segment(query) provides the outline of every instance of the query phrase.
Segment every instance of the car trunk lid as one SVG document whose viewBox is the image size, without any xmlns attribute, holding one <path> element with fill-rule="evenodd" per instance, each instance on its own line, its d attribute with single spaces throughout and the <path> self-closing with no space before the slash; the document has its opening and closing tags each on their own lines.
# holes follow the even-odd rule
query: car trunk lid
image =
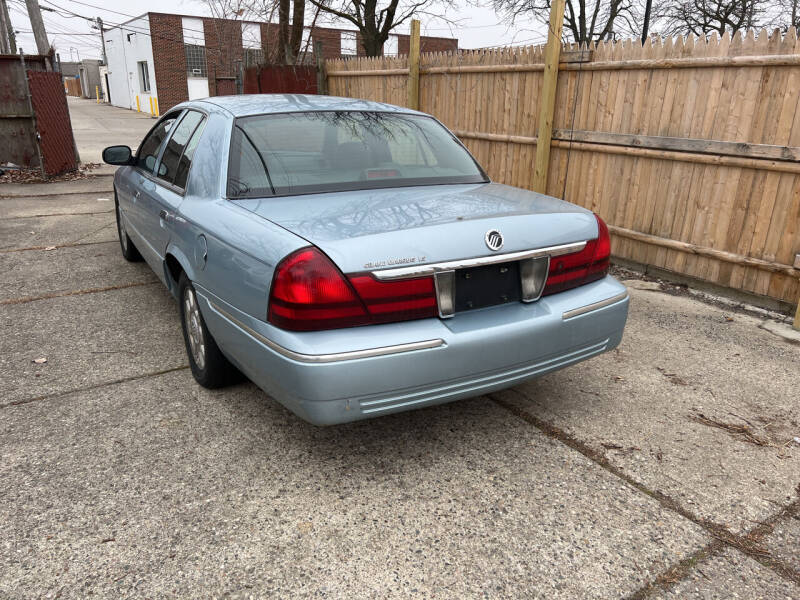
<svg viewBox="0 0 800 600">
<path fill-rule="evenodd" d="M 597 223 L 591 212 L 569 203 L 536 193 L 495 183 L 461 185 L 425 186 L 344 192 L 285 197 L 235 200 L 242 207 L 285 228 L 323 250 L 344 273 L 354 273 L 510 253 L 582 241 L 597 237 Z M 504 243 L 495 251 L 488 247 L 486 238 L 490 231 L 500 232 Z"/>
</svg>

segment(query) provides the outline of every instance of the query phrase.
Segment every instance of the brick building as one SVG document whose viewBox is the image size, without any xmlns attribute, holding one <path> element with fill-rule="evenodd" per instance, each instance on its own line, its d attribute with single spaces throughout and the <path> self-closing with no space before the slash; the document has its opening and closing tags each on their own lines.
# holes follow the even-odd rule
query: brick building
<svg viewBox="0 0 800 600">
<path fill-rule="evenodd" d="M 253 22 L 150 12 L 105 31 L 105 47 L 108 64 L 108 90 L 111 103 L 117 106 L 145 111 L 164 111 L 185 100 L 236 93 L 236 80 L 240 68 L 273 60 L 277 55 L 278 24 Z M 304 29 L 301 51 L 304 59 L 312 60 L 311 52 L 315 42 L 321 42 L 324 58 L 333 58 L 363 54 L 358 31 L 319 27 Z M 452 38 L 421 37 L 422 52 L 458 50 L 458 40 Z M 384 47 L 385 55 L 408 54 L 410 36 L 392 34 Z"/>
</svg>

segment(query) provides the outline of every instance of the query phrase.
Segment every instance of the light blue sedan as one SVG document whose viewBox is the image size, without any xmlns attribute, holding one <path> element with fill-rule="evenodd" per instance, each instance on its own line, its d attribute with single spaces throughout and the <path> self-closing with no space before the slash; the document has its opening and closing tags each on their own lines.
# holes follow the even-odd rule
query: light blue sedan
<svg viewBox="0 0 800 600">
<path fill-rule="evenodd" d="M 177 298 L 191 371 L 204 387 L 221 387 L 242 373 L 299 416 L 315 424 L 334 424 L 437 404 L 501 389 L 598 355 L 619 345 L 629 310 L 626 289 L 608 274 L 610 247 L 609 232 L 600 217 L 574 204 L 493 182 L 455 136 L 429 115 L 390 105 L 343 98 L 294 95 L 249 95 L 213 98 L 176 105 L 156 123 L 134 155 L 126 145 L 105 149 L 104 161 L 119 166 L 114 179 L 119 239 L 126 260 L 144 259 Z"/>
</svg>

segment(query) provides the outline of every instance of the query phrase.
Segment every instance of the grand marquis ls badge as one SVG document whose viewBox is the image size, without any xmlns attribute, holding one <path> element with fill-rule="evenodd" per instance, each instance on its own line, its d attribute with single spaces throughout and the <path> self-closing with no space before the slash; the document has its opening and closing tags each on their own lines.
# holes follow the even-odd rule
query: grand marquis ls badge
<svg viewBox="0 0 800 600">
<path fill-rule="evenodd" d="M 497 229 L 493 229 L 488 231 L 485 235 L 485 242 L 487 246 L 490 250 L 497 251 L 501 249 L 504 243 L 503 236 Z"/>
</svg>

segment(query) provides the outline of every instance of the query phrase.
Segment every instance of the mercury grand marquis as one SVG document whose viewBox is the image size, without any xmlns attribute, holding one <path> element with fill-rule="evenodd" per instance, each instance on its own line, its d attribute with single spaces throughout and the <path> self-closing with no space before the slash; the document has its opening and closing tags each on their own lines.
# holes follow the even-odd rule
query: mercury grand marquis
<svg viewBox="0 0 800 600">
<path fill-rule="evenodd" d="M 197 383 L 210 388 L 223 386 L 242 373 L 300 417 L 316 424 L 335 424 L 447 402 L 498 390 L 576 363 L 615 348 L 621 341 L 630 303 L 625 288 L 608 274 L 610 250 L 609 231 L 600 217 L 574 204 L 494 182 L 453 134 L 432 116 L 400 107 L 354 99 L 297 95 L 247 95 L 186 102 L 168 111 L 150 130 L 134 155 L 127 145 L 105 148 L 104 162 L 119 166 L 113 181 L 120 247 L 126 260 L 145 260 L 178 301 L 188 360 Z"/>
</svg>

